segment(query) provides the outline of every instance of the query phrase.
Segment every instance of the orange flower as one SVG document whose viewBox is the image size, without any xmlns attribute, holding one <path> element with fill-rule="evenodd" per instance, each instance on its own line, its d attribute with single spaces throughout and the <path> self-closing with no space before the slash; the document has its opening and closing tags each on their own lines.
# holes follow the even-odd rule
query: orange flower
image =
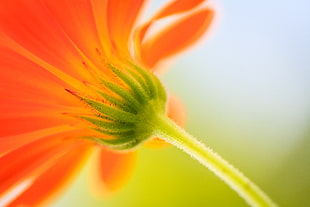
<svg viewBox="0 0 310 207">
<path fill-rule="evenodd" d="M 137 19 L 145 2 L 141 0 L 110 1 L 106 0 L 0 0 L 0 95 L 1 99 L 0 112 L 0 205 L 16 206 L 20 205 L 35 206 L 52 198 L 77 174 L 91 153 L 96 152 L 97 162 L 94 180 L 101 184 L 100 190 L 116 190 L 125 183 L 132 170 L 135 156 L 135 151 L 116 152 L 87 139 L 80 139 L 81 137 L 104 136 L 91 128 L 91 122 L 83 117 L 94 115 L 88 102 L 79 100 L 76 96 L 98 100 L 98 90 L 104 90 L 98 83 L 98 77 L 110 82 L 120 84 L 111 70 L 111 64 L 121 68 L 129 66 L 128 61 L 154 71 L 159 63 L 193 44 L 207 30 L 214 12 L 202 5 L 203 0 L 183 0 L 173 1 L 143 24 L 137 24 Z M 178 108 L 175 104 L 174 98 L 169 101 L 168 114 L 178 122 L 182 122 Z M 175 16 L 174 21 L 161 30 L 150 33 L 156 23 L 169 16 Z M 106 95 L 114 96 L 105 89 Z"/>
</svg>

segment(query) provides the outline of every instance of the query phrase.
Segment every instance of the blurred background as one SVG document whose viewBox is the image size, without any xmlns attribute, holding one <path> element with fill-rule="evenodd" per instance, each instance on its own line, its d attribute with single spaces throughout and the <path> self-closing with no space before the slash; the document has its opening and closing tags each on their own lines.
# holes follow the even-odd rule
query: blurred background
<svg viewBox="0 0 310 207">
<path fill-rule="evenodd" d="M 281 206 L 305 207 L 310 206 L 310 77 L 310 0 L 272 0 L 250 1 L 212 0 L 212 4 L 217 10 L 216 20 L 211 31 L 207 37 L 193 48 L 178 58 L 164 75 L 163 80 L 170 92 L 178 95 L 186 105 L 188 118 L 187 130 L 211 147 L 243 172 L 263 189 Z M 208 206 L 212 207 L 239 206 L 248 206 L 220 180 L 197 162 L 174 147 L 160 149 L 139 148 L 135 173 L 126 186 L 113 196 L 100 200 L 92 195 L 86 183 L 86 169 L 73 185 L 53 206 L 58 207 L 79 206 L 138 207 L 167 207 Z M 150 6 L 151 12 L 166 1 L 156 0 Z"/>
</svg>

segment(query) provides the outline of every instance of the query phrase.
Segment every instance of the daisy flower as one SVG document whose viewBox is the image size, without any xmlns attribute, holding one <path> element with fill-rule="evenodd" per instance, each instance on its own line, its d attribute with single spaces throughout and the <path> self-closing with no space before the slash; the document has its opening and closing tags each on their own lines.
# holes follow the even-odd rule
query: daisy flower
<svg viewBox="0 0 310 207">
<path fill-rule="evenodd" d="M 145 5 L 144 0 L 21 0 L 0 0 L 0 95 L 1 99 L 0 112 L 0 195 L 0 206 L 38 206 L 51 200 L 72 181 L 91 154 L 95 154 L 97 163 L 92 177 L 96 182 L 97 191 L 115 191 L 124 184 L 132 171 L 135 157 L 135 149 L 155 137 L 160 137 L 182 149 L 213 171 L 231 186 L 237 186 L 235 190 L 250 203 L 271 203 L 268 198 L 261 199 L 259 189 L 219 157 L 174 123 L 183 123 L 181 107 L 173 96 L 169 97 L 155 73 L 160 67 L 162 62 L 190 46 L 209 28 L 213 15 L 213 10 L 207 7 L 202 0 L 182 0 L 172 1 L 144 22 L 139 21 L 140 14 Z M 172 17 L 164 28 L 158 29 L 159 23 Z"/>
</svg>

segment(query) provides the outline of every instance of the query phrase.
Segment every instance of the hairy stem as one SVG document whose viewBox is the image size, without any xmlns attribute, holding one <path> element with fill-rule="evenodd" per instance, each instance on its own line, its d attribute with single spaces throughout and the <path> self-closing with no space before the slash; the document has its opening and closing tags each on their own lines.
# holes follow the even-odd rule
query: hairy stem
<svg viewBox="0 0 310 207">
<path fill-rule="evenodd" d="M 174 145 L 188 154 L 192 157 L 197 160 L 203 165 L 213 172 L 242 197 L 250 206 L 261 207 L 272 207 L 277 206 L 262 190 L 246 177 L 238 170 L 221 157 L 211 149 L 200 142 L 181 128 L 175 124 L 175 123 L 165 116 L 159 116 L 154 118 L 153 122 L 155 130 L 155 135 Z"/>
</svg>

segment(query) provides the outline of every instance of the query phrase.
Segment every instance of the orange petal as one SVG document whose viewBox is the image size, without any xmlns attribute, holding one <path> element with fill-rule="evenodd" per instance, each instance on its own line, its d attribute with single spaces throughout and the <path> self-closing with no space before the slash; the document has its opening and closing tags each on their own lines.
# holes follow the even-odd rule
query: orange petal
<svg viewBox="0 0 310 207">
<path fill-rule="evenodd" d="M 180 126 L 183 127 L 185 126 L 186 122 L 186 118 L 185 107 L 180 99 L 178 98 L 174 95 L 170 95 L 168 100 L 167 107 L 167 116 Z M 169 144 L 163 140 L 159 138 L 154 138 L 149 141 L 145 143 L 145 146 L 151 148 L 158 148 L 168 146 Z"/>
<path fill-rule="evenodd" d="M 58 22 L 44 2 L 31 0 L 29 1 L 13 0 L 11 1 L 1 1 L 0 13 L 0 45 L 3 47 L 8 47 L 30 58 L 30 54 L 38 60 L 30 59 L 33 61 L 40 61 L 51 67 L 43 67 L 47 70 L 54 66 L 54 70 L 59 69 L 65 74 L 78 79 L 83 80 L 91 77 L 82 65 L 83 58 L 76 48 L 71 39 Z M 12 42 L 8 42 L 5 38 L 1 36 L 6 36 L 13 40 Z M 18 44 L 20 48 L 17 47 Z"/>
<path fill-rule="evenodd" d="M 43 68 L 14 51 L 10 49 L 4 48 L 0 48 L 0 63 L 1 67 L 0 74 L 0 87 L 1 99 L 11 99 L 14 97 L 18 100 L 22 100 L 26 99 L 29 100 L 36 101 L 36 103 L 57 103 L 57 101 L 64 99 L 63 96 L 63 88 L 67 86 L 66 84 L 47 71 Z M 44 98 L 42 98 L 42 94 Z"/>
<path fill-rule="evenodd" d="M 79 0 L 44 0 L 46 6 L 57 23 L 63 30 L 68 37 L 80 52 L 82 56 L 89 60 L 89 63 L 95 63 L 95 65 L 100 67 L 102 59 L 101 60 L 98 51 L 103 51 L 102 45 L 98 36 L 97 25 L 93 13 L 93 9 L 91 1 Z"/>
<path fill-rule="evenodd" d="M 129 179 L 133 171 L 136 157 L 136 152 L 116 152 L 112 151 L 100 146 L 97 152 L 95 159 L 94 168 L 91 173 L 95 174 L 91 178 L 90 183 L 95 194 L 99 197 L 105 196 L 112 192 L 117 190 L 121 188 Z"/>
<path fill-rule="evenodd" d="M 41 206 L 44 201 L 45 203 L 53 198 L 70 183 L 73 179 L 78 173 L 84 164 L 86 159 L 88 156 L 91 148 L 87 145 L 83 144 L 77 144 L 75 143 L 67 149 L 69 150 L 63 155 L 55 162 L 51 165 L 47 167 L 42 173 L 37 175 L 34 180 L 31 186 L 10 203 L 9 206 Z M 14 174 L 18 174 L 17 170 Z"/>
<path fill-rule="evenodd" d="M 109 59 L 111 56 L 112 46 L 108 28 L 107 15 L 108 0 L 91 0 L 92 9 L 95 22 L 97 29 L 98 35 L 103 49 L 104 50 L 100 52 L 104 53 Z"/>
<path fill-rule="evenodd" d="M 65 132 L 74 130 L 74 128 L 69 126 L 63 125 L 61 126 L 57 126 L 29 132 L 12 136 L 0 137 L 0 143 L 1 141 L 0 150 L 0 156 L 2 156 L 7 153 L 14 150 L 19 148 L 36 140 L 38 140 L 42 138 L 43 137 L 48 137 L 57 134 Z"/>
<path fill-rule="evenodd" d="M 175 123 L 182 127 L 184 127 L 186 124 L 186 112 L 185 107 L 183 103 L 178 97 L 174 95 L 170 95 L 168 100 L 168 104 L 167 113 L 168 117 L 172 119 Z"/>
<path fill-rule="evenodd" d="M 49 73 L 34 63 L 14 52 L 3 48 L 0 51 L 0 63 L 1 67 L 0 74 L 0 130 L 0 137 L 18 134 L 61 124 L 67 124 L 72 123 L 72 118 L 62 114 L 65 112 L 69 113 L 77 110 L 76 108 L 81 104 L 77 99 L 63 89 L 67 86 Z"/>
<path fill-rule="evenodd" d="M 184 0 L 177 0 L 173 1 L 167 5 L 151 18 L 144 24 L 138 27 L 135 32 L 135 52 L 137 57 L 141 59 L 141 45 L 144 40 L 144 38 L 151 26 L 159 20 L 173 15 L 189 11 L 193 9 L 203 2 L 205 1 L 203 0 L 190 0 L 192 1 Z"/>
<path fill-rule="evenodd" d="M 116 47 L 117 50 L 124 54 L 129 56 L 128 46 L 128 41 L 133 27 L 139 13 L 145 1 L 143 0 L 127 0 L 119 1 L 111 0 L 108 1 L 107 14 L 108 26 L 110 35 L 112 42 Z"/>
<path fill-rule="evenodd" d="M 74 122 L 74 119 L 70 117 L 60 117 L 54 116 L 56 117 L 34 116 L 29 116 L 25 117 L 18 117 L 0 118 L 0 127 L 1 125 L 0 134 L 0 139 L 2 142 L 2 137 L 13 136 L 15 136 L 19 134 L 31 132 L 38 130 L 42 130 L 51 127 L 56 127 L 62 124 L 73 122 Z"/>
<path fill-rule="evenodd" d="M 190 0 L 192 1 L 184 0 L 176 0 L 174 1 L 173 1 L 165 7 L 158 12 L 152 19 L 157 19 L 176 14 L 188 11 L 191 9 L 192 9 L 200 4 L 206 0 Z"/>
<path fill-rule="evenodd" d="M 65 133 L 57 133 L 59 134 L 42 137 L 16 149 L 5 154 L 1 154 L 0 161 L 0 166 L 2 166 L 0 173 L 0 194 L 8 188 L 21 180 L 30 176 L 34 176 L 38 174 L 45 168 L 55 161 L 55 158 L 61 156 L 69 150 L 71 149 L 72 144 L 76 144 L 72 140 L 68 141 L 64 140 Z M 25 137 L 26 140 L 30 138 Z"/>
<path fill-rule="evenodd" d="M 148 66 L 152 67 L 156 64 L 161 60 L 177 53 L 191 45 L 202 36 L 209 26 L 213 17 L 213 10 L 207 9 L 203 9 L 192 14 L 188 15 L 184 18 L 176 22 L 152 37 L 143 42 L 141 48 L 141 54 L 143 62 Z"/>
<path fill-rule="evenodd" d="M 154 24 L 156 21 L 157 20 L 173 15 L 184 12 L 189 11 L 189 10 L 194 8 L 203 2 L 205 0 L 190 0 L 192 1 L 184 0 L 175 0 L 177 1 L 172 1 L 172 2 L 162 9 L 155 15 L 146 23 L 140 27 L 136 33 L 137 36 L 138 34 L 138 44 L 140 45 L 144 38 L 146 33 L 152 24 Z"/>
</svg>

